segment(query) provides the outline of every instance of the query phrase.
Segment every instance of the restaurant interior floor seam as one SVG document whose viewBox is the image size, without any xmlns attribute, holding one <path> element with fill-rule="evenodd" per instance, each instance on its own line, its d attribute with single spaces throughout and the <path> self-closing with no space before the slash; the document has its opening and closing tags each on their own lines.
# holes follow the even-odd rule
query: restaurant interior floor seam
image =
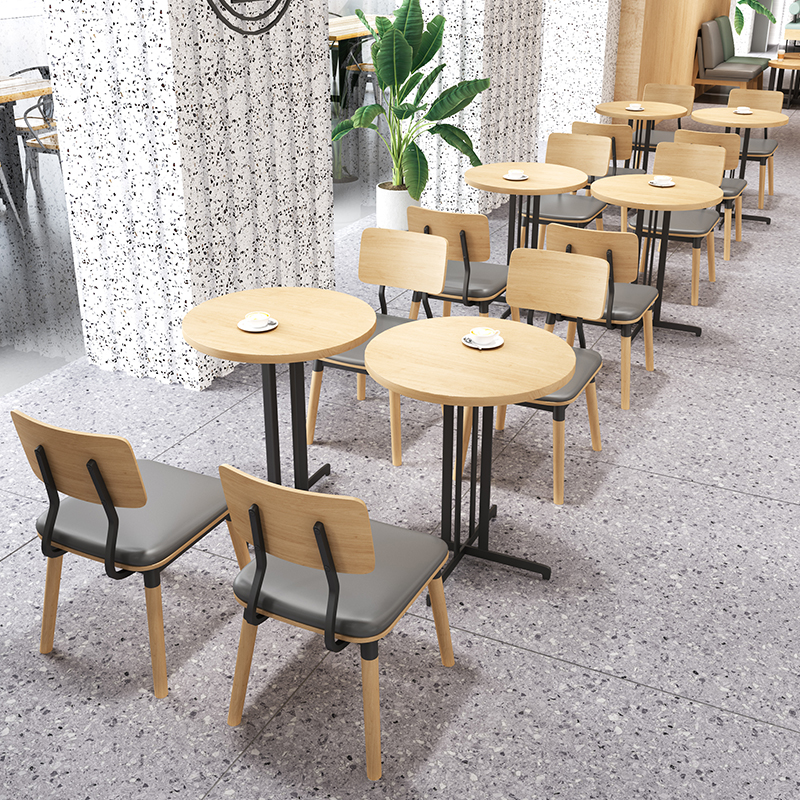
<svg viewBox="0 0 800 800">
<path fill-rule="evenodd" d="M 142 587 L 135 579 L 112 585 L 97 563 L 65 557 L 54 649 L 49 656 L 37 652 L 45 567 L 33 524 L 46 499 L 18 444 L 8 413 L 12 407 L 64 427 L 125 435 L 138 455 L 214 475 L 222 462 L 263 476 L 265 459 L 259 365 L 241 365 L 203 393 L 99 370 L 81 358 L 0 398 L 0 500 L 6 533 L 0 540 L 3 786 L 0 795 L 18 798 L 242 797 L 417 798 L 791 798 L 800 795 L 800 517 L 797 419 L 800 397 L 797 357 L 800 231 L 797 221 L 800 115 L 789 110 L 790 124 L 771 133 L 780 143 L 775 159 L 776 194 L 765 201 L 772 225 L 748 222 L 727 263 L 717 234 L 717 283 L 701 278 L 701 306 L 689 305 L 689 245 L 670 245 L 662 317 L 703 326 L 702 337 L 664 330 L 655 331 L 655 373 L 645 371 L 642 340 L 634 341 L 630 411 L 619 409 L 619 335 L 587 327 L 587 338 L 605 359 L 597 381 L 603 451 L 592 452 L 584 401 L 571 410 L 567 432 L 565 505 L 552 505 L 551 419 L 547 413 L 512 406 L 494 445 L 492 542 L 500 550 L 551 565 L 551 581 L 493 563 L 465 560 L 445 584 L 456 666 L 441 667 L 431 611 L 419 600 L 380 650 L 384 779 L 374 784 L 365 779 L 358 650 L 332 658 L 315 634 L 267 621 L 257 642 L 242 725 L 225 725 L 242 612 L 230 588 L 238 569 L 227 531 L 221 526 L 162 575 L 170 695 L 153 698 Z M 333 465 L 316 490 L 361 497 L 375 519 L 437 534 L 440 515 L 441 414 L 438 406 L 402 399 L 403 467 L 391 466 L 388 393 L 370 380 L 365 401 L 357 402 L 354 376 L 331 369 L 325 377 L 310 460 Z M 360 231 L 375 222 L 369 217 L 336 232 L 337 288 L 378 305 L 374 288 L 357 282 Z M 287 369 L 278 373 L 282 452 L 291 453 Z M 505 210 L 491 216 L 494 255 L 505 253 Z M 388 290 L 389 313 L 407 314 L 411 294 Z M 752 167 L 744 211 L 756 209 L 757 169 Z M 605 229 L 619 229 L 619 213 L 605 214 Z"/>
</svg>

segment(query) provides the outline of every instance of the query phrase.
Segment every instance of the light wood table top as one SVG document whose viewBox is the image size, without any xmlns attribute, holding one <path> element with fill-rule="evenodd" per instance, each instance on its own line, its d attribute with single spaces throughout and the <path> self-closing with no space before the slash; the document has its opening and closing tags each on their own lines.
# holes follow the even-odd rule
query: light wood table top
<svg viewBox="0 0 800 800">
<path fill-rule="evenodd" d="M 769 61 L 769 66 L 776 69 L 785 69 L 796 70 L 800 69 L 800 58 L 785 58 L 783 59 L 774 59 Z"/>
<path fill-rule="evenodd" d="M 329 41 L 336 42 L 352 38 L 367 37 L 372 35 L 356 15 L 341 17 L 329 17 Z M 365 15 L 370 24 L 374 29 L 376 15 Z"/>
<path fill-rule="evenodd" d="M 276 287 L 248 290 L 211 299 L 195 307 L 184 317 L 182 325 L 184 339 L 195 349 L 215 357 L 239 362 L 268 364 L 293 363 L 328 357 L 348 350 L 366 341 L 376 329 L 375 312 L 364 301 L 343 293 L 310 287 Z M 248 333 L 238 329 L 237 324 L 248 312 L 265 311 L 278 320 L 278 327 L 268 332 Z"/>
<path fill-rule="evenodd" d="M 395 327 L 374 338 L 366 348 L 365 361 L 367 371 L 381 385 L 402 395 L 429 402 L 455 406 L 496 406 L 532 401 L 560 388 L 570 380 L 575 370 L 575 353 L 565 341 L 541 329 L 518 322 L 494 318 L 485 321 L 500 331 L 506 343 L 494 350 L 475 350 L 464 345 L 460 338 L 479 322 L 479 318 L 458 316 L 420 320 Z"/>
<path fill-rule="evenodd" d="M 588 176 L 578 169 L 552 164 L 525 162 L 504 162 L 493 164 L 486 164 L 468 169 L 464 174 L 465 179 L 469 186 L 494 193 L 520 195 L 550 195 L 573 191 L 583 187 L 588 181 Z M 528 180 L 518 181 L 508 180 L 502 177 L 511 169 L 522 169 Z"/>
<path fill-rule="evenodd" d="M 698 122 L 719 127 L 744 128 L 759 128 L 780 127 L 788 124 L 789 118 L 786 114 L 753 108 L 751 114 L 737 114 L 735 108 L 720 107 L 716 108 L 700 109 L 692 113 L 692 119 Z"/>
<path fill-rule="evenodd" d="M 721 202 L 723 194 L 719 187 L 707 182 L 678 176 L 674 177 L 675 187 L 653 187 L 649 182 L 654 176 L 648 175 L 628 175 L 612 176 L 595 181 L 592 185 L 592 195 L 603 202 L 630 208 L 649 210 L 692 210 L 711 207 Z"/>
<path fill-rule="evenodd" d="M 8 103 L 27 98 L 38 97 L 43 95 L 52 94 L 52 86 L 50 81 L 39 78 L 33 78 L 28 75 L 0 79 L 0 104 Z"/>
<path fill-rule="evenodd" d="M 595 109 L 598 114 L 618 119 L 639 119 L 647 121 L 658 121 L 683 117 L 689 114 L 690 110 L 676 104 L 647 101 L 632 101 L 617 101 L 597 104 Z M 633 111 L 626 108 L 632 103 L 638 103 L 643 107 L 641 111 Z"/>
</svg>

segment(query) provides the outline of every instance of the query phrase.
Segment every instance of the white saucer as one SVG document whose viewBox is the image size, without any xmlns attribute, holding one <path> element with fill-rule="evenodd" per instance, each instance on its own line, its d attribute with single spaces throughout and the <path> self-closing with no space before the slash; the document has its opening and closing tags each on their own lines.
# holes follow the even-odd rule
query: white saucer
<svg viewBox="0 0 800 800">
<path fill-rule="evenodd" d="M 254 333 L 267 332 L 274 330 L 278 325 L 278 321 L 272 318 L 265 326 L 259 326 L 253 325 L 247 320 L 242 320 L 237 323 L 237 327 L 242 331 Z"/>
<path fill-rule="evenodd" d="M 503 338 L 498 334 L 488 343 L 479 344 L 473 340 L 471 336 L 468 334 L 463 336 L 461 341 L 465 345 L 473 349 L 482 350 L 496 349 L 504 344 Z"/>
<path fill-rule="evenodd" d="M 503 177 L 504 179 L 512 181 L 523 181 L 528 179 L 528 176 L 523 174 L 522 176 L 512 176 L 509 174 L 505 174 Z"/>
<path fill-rule="evenodd" d="M 653 181 L 649 181 L 648 184 L 657 188 L 668 188 L 673 187 L 676 185 L 674 181 L 667 183 L 657 183 Z"/>
<path fill-rule="evenodd" d="M 629 111 L 639 112 L 643 112 L 644 108 L 643 107 L 639 108 L 636 108 L 629 106 L 625 109 Z"/>
<path fill-rule="evenodd" d="M 751 115 L 753 114 L 752 110 L 750 111 L 744 112 L 738 111 L 734 111 L 735 114 L 742 115 Z"/>
</svg>

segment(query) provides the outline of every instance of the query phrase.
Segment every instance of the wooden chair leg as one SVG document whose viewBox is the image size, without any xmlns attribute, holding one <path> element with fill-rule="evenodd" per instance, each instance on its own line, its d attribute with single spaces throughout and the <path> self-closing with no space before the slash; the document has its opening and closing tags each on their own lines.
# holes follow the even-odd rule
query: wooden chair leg
<svg viewBox="0 0 800 800">
<path fill-rule="evenodd" d="M 251 559 L 246 541 L 234 533 L 230 526 L 230 523 L 228 523 L 229 532 L 239 568 L 242 569 L 250 563 Z"/>
<path fill-rule="evenodd" d="M 366 375 L 364 374 L 356 373 L 357 391 L 357 400 L 361 401 L 365 400 L 366 392 Z"/>
<path fill-rule="evenodd" d="M 644 335 L 645 361 L 647 371 L 654 371 L 653 327 L 653 312 L 651 308 L 645 313 L 643 321 L 644 323 L 643 329 Z"/>
<path fill-rule="evenodd" d="M 539 229 L 537 245 L 538 249 L 544 249 L 546 226 L 541 224 L 540 224 Z"/>
<path fill-rule="evenodd" d="M 168 695 L 166 658 L 161 589 L 160 582 L 157 586 L 151 587 L 145 586 L 145 594 L 152 669 L 155 696 L 160 699 Z"/>
<path fill-rule="evenodd" d="M 768 192 L 770 196 L 774 196 L 774 157 L 770 156 L 767 161 L 768 169 Z"/>
<path fill-rule="evenodd" d="M 238 726 L 241 722 L 243 709 L 248 683 L 258 626 L 249 624 L 243 617 L 241 628 L 229 712 L 227 722 L 228 726 Z"/>
<path fill-rule="evenodd" d="M 375 781 L 379 780 L 382 773 L 381 760 L 379 675 L 379 665 L 377 656 L 373 659 L 365 660 L 362 653 L 361 663 L 362 679 L 362 687 L 365 733 L 367 772 L 368 779 Z"/>
<path fill-rule="evenodd" d="M 574 346 L 574 342 L 577 328 L 577 323 L 574 321 L 569 321 L 567 331 L 566 340 L 570 347 Z"/>
<path fill-rule="evenodd" d="M 489 315 L 488 311 L 480 311 L 479 314 L 480 317 L 487 318 L 489 317 Z"/>
<path fill-rule="evenodd" d="M 735 237 L 737 242 L 742 242 L 742 223 L 743 201 L 742 195 L 741 195 L 735 199 Z"/>
<path fill-rule="evenodd" d="M 730 261 L 731 238 L 732 224 L 732 209 L 726 205 L 724 211 L 724 225 L 723 248 L 723 261 Z"/>
<path fill-rule="evenodd" d="M 596 383 L 592 380 L 586 387 L 585 391 L 590 428 L 592 447 L 593 451 L 598 452 L 602 451 L 596 389 Z"/>
<path fill-rule="evenodd" d="M 394 466 L 398 466 L 402 465 L 402 446 L 400 416 L 400 394 L 395 392 L 389 391 L 390 407 L 390 422 L 391 440 L 392 462 Z"/>
<path fill-rule="evenodd" d="M 451 316 L 451 305 L 452 305 L 450 301 L 443 301 L 443 317 L 447 317 Z"/>
<path fill-rule="evenodd" d="M 565 424 L 564 420 L 557 420 L 554 415 L 553 422 L 553 502 L 558 505 L 562 505 L 564 501 L 564 472 L 565 450 Z"/>
<path fill-rule="evenodd" d="M 630 409 L 630 388 L 631 366 L 631 336 L 621 335 L 621 408 L 625 410 Z"/>
<path fill-rule="evenodd" d="M 442 664 L 446 667 L 454 666 L 454 659 L 448 615 L 444 595 L 442 577 L 436 577 L 429 584 L 429 592 Z"/>
<path fill-rule="evenodd" d="M 548 332 L 553 333 L 555 323 L 549 323 L 545 322 L 544 329 Z"/>
<path fill-rule="evenodd" d="M 710 282 L 715 282 L 715 261 L 714 238 L 714 234 L 712 230 L 706 237 L 708 266 L 708 277 Z"/>
<path fill-rule="evenodd" d="M 40 653 L 49 653 L 53 650 L 54 635 L 61 576 L 63 556 L 55 558 L 47 558 L 47 566 L 42 620 L 40 640 Z"/>
<path fill-rule="evenodd" d="M 623 232 L 627 232 L 628 224 L 627 217 L 628 211 L 627 207 L 620 207 L 621 215 L 621 226 L 620 230 Z"/>
<path fill-rule="evenodd" d="M 700 261 L 700 249 L 698 245 L 692 249 L 692 260 L 691 283 L 691 305 L 696 306 L 699 304 L 699 283 Z"/>
<path fill-rule="evenodd" d="M 759 180 L 758 203 L 758 209 L 764 209 L 765 180 L 766 172 L 766 164 L 761 163 L 759 167 Z"/>
<path fill-rule="evenodd" d="M 419 315 L 420 301 L 412 301 L 409 314 L 409 319 L 413 320 L 417 320 Z"/>
<path fill-rule="evenodd" d="M 598 216 L 596 219 L 596 230 L 600 231 L 604 230 L 602 217 Z"/>
<path fill-rule="evenodd" d="M 495 428 L 496 431 L 500 431 L 504 430 L 505 425 L 506 413 L 507 406 L 503 405 L 504 406 L 498 406 L 496 415 Z"/>
<path fill-rule="evenodd" d="M 320 394 L 323 370 L 318 371 L 312 371 L 306 425 L 307 444 L 312 444 L 314 440 L 316 423 Z"/>
<path fill-rule="evenodd" d="M 510 307 L 512 321 L 520 322 L 520 309 L 517 307 Z"/>
</svg>

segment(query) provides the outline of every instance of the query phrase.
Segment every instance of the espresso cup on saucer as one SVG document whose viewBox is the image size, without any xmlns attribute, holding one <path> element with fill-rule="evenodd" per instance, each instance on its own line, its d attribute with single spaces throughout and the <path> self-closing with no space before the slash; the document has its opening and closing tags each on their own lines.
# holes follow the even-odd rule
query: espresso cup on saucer
<svg viewBox="0 0 800 800">
<path fill-rule="evenodd" d="M 253 312 L 249 312 L 245 315 L 244 320 L 253 327 L 267 327 L 270 323 L 272 319 L 269 313 L 258 311 Z"/>
<path fill-rule="evenodd" d="M 524 171 L 521 169 L 510 169 L 507 174 L 509 178 L 516 179 L 520 179 L 524 177 Z"/>
<path fill-rule="evenodd" d="M 741 106 L 737 107 L 736 112 L 740 114 L 747 114 L 751 113 L 751 108 L 747 106 Z"/>
<path fill-rule="evenodd" d="M 664 186 L 668 185 L 672 183 L 672 177 L 667 175 L 653 175 L 653 183 L 658 186 Z"/>
<path fill-rule="evenodd" d="M 628 107 L 627 106 L 628 110 L 632 110 L 639 111 L 643 110 L 643 106 L 639 103 L 630 103 Z"/>
<path fill-rule="evenodd" d="M 475 327 L 470 332 L 470 336 L 476 344 L 483 345 L 491 343 L 499 333 L 497 330 L 489 327 Z"/>
</svg>

